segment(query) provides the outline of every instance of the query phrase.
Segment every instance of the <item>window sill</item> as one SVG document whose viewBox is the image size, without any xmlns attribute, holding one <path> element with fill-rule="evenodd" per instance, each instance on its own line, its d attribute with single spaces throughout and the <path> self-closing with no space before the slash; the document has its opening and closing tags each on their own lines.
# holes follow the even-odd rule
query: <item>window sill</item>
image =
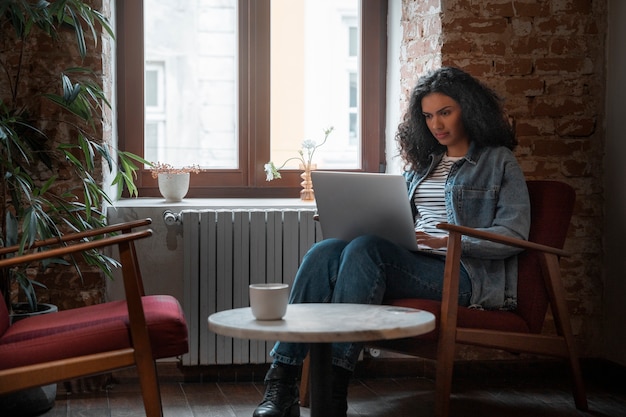
<svg viewBox="0 0 626 417">
<path fill-rule="evenodd" d="M 249 209 L 286 208 L 299 208 L 308 209 L 316 207 L 315 201 L 305 201 L 295 198 L 280 198 L 276 199 L 272 198 L 259 198 L 255 199 L 247 198 L 186 198 L 179 202 L 167 202 L 162 198 L 153 198 L 146 197 L 142 198 L 130 198 L 118 200 L 113 207 L 118 208 L 167 208 L 179 210 L 190 209 L 210 209 L 214 208 L 227 209 L 232 209 L 245 208 Z"/>
</svg>

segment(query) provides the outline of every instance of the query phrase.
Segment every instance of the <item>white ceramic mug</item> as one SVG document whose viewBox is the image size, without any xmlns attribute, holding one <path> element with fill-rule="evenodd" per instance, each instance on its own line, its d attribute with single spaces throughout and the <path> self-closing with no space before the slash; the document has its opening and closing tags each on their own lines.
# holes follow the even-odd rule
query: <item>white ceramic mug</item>
<svg viewBox="0 0 626 417">
<path fill-rule="evenodd" d="M 251 310 L 254 317 L 258 320 L 279 320 L 283 318 L 287 309 L 289 294 L 289 285 L 280 283 L 262 283 L 260 284 L 253 284 L 249 285 L 249 293 Z"/>
</svg>

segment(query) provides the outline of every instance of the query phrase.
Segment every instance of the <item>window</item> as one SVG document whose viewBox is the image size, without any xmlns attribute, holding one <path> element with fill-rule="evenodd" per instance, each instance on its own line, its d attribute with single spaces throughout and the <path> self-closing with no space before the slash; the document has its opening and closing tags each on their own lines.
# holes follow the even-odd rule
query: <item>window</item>
<svg viewBox="0 0 626 417">
<path fill-rule="evenodd" d="M 164 74 L 165 70 L 164 62 L 146 62 L 145 69 L 145 125 L 144 148 L 144 158 L 155 161 L 162 160 L 169 150 L 165 143 L 166 117 L 165 106 L 164 102 L 165 92 Z"/>
<path fill-rule="evenodd" d="M 160 0 L 117 1 L 118 95 L 118 120 L 120 148 L 143 156 L 148 160 L 181 165 L 200 164 L 204 171 L 192 176 L 189 197 L 293 197 L 298 195 L 300 178 L 297 166 L 282 171 L 283 179 L 266 183 L 263 166 L 270 159 L 279 164 L 296 153 L 304 139 L 322 140 L 325 127 L 335 126 L 331 139 L 315 154 L 320 169 L 339 169 L 379 171 L 384 163 L 384 127 L 387 0 L 242 0 L 173 2 Z M 147 169 L 137 178 L 141 196 L 158 196 L 158 188 Z M 172 22 L 185 22 L 175 30 L 167 27 Z M 323 44 L 325 32 L 330 32 L 331 43 Z"/>
</svg>

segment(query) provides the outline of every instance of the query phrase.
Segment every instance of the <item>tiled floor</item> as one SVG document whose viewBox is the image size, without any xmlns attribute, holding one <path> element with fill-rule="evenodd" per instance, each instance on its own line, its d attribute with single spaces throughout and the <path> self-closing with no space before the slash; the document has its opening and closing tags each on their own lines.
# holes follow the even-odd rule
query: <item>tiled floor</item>
<svg viewBox="0 0 626 417">
<path fill-rule="evenodd" d="M 507 367 L 488 365 L 455 371 L 451 404 L 451 416 L 513 417 L 546 416 L 578 416 L 617 417 L 626 416 L 626 385 L 624 381 L 625 371 L 603 366 L 585 368 L 585 380 L 590 408 L 589 412 L 581 412 L 575 409 L 571 395 L 569 378 L 564 367 L 535 365 L 528 367 L 524 372 L 514 371 Z M 263 386 L 260 380 L 240 382 L 178 382 L 166 377 L 161 387 L 165 417 L 172 417 L 250 417 L 262 396 Z M 428 378 L 402 377 L 367 378 L 357 374 L 350 387 L 348 417 L 418 416 L 432 416 L 434 382 Z M 102 417 L 143 416 L 144 412 L 138 386 L 132 379 L 124 377 L 106 390 L 80 394 L 65 394 L 60 386 L 55 407 L 43 416 L 47 417 L 75 417 L 79 416 Z M 301 408 L 301 416 L 309 417 L 309 408 Z"/>
</svg>

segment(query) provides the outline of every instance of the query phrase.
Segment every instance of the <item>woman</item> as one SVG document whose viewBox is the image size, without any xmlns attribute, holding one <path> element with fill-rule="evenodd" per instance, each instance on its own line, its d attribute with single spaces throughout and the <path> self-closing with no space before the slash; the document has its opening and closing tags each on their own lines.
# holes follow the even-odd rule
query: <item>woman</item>
<svg viewBox="0 0 626 417">
<path fill-rule="evenodd" d="M 412 93 L 408 111 L 399 127 L 397 135 L 406 170 L 407 186 L 415 217 L 416 240 L 425 251 L 411 252 L 377 236 L 363 236 L 347 242 L 329 238 L 313 246 L 304 258 L 293 285 L 289 303 L 322 302 L 380 304 L 384 298 L 418 298 L 441 299 L 447 235 L 435 227 L 440 221 L 477 228 L 513 237 L 527 239 L 530 223 L 530 208 L 525 179 L 512 151 L 517 144 L 513 130 L 504 113 L 497 95 L 470 75 L 456 68 L 444 67 L 421 77 Z M 463 236 L 458 305 L 489 309 L 513 309 L 516 304 L 518 249 Z M 299 416 L 297 377 L 308 348 L 306 344 L 284 343 L 278 342 L 271 353 L 274 360 L 265 378 L 266 388 L 264 399 L 254 412 L 254 417 L 276 417 Z M 332 403 L 328 406 L 331 416 L 346 416 L 348 383 L 362 347 L 359 343 L 335 343 L 333 347 Z"/>
</svg>

